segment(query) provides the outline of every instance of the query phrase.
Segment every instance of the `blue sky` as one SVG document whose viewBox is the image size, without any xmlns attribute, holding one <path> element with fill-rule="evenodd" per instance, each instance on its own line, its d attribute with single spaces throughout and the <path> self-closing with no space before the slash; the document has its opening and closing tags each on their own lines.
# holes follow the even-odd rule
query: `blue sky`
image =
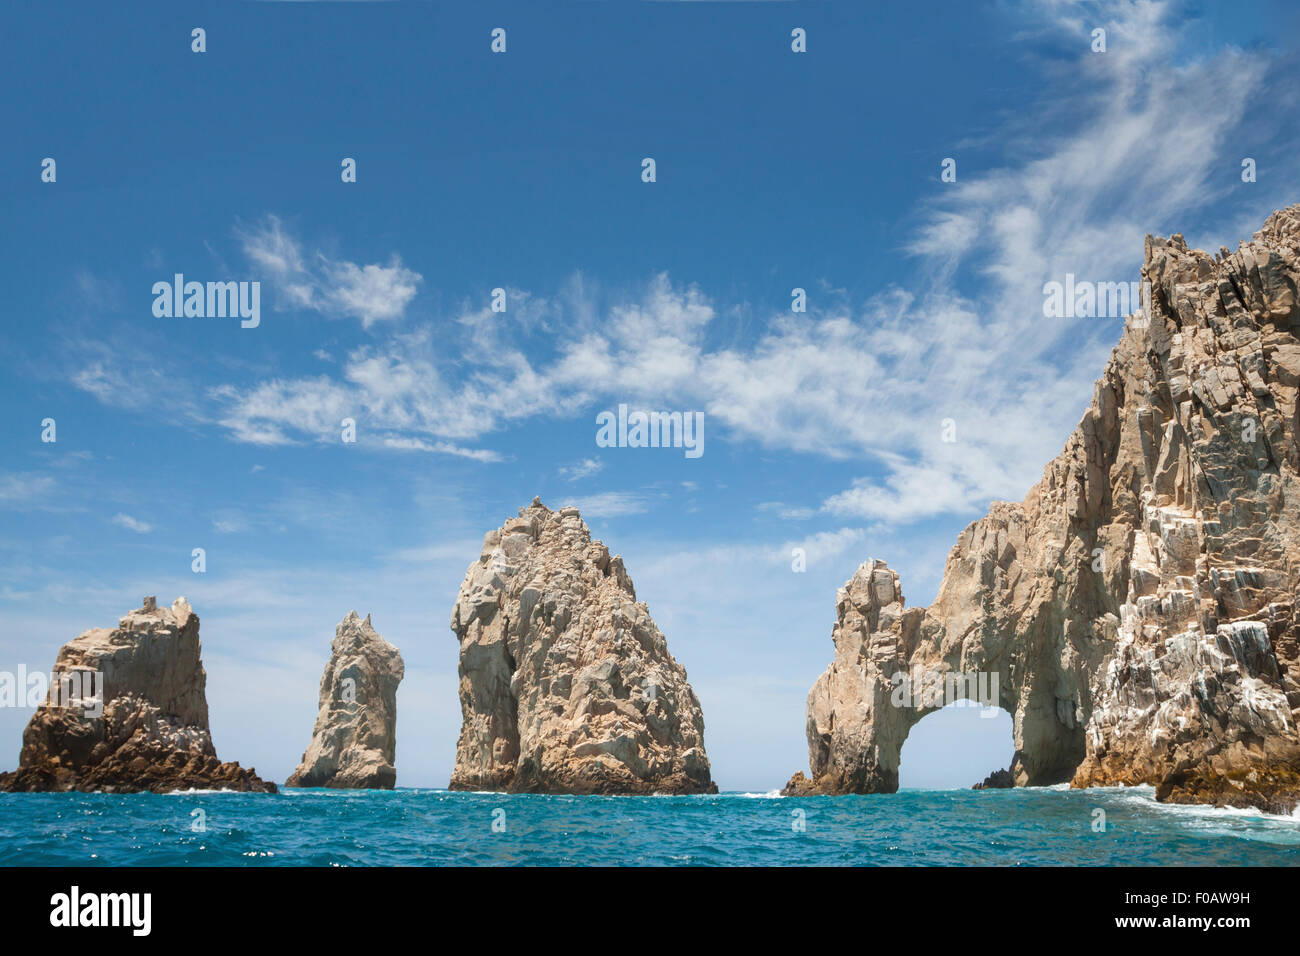
<svg viewBox="0 0 1300 956">
<path fill-rule="evenodd" d="M 399 693 L 398 784 L 445 786 L 460 724 L 450 606 L 484 535 L 538 495 L 551 507 L 574 503 L 627 568 L 702 700 L 714 776 L 725 789 L 773 790 L 806 764 L 804 697 L 830 659 L 836 589 L 870 556 L 898 569 L 909 604 L 931 601 L 956 534 L 996 498 L 1021 499 L 1079 419 L 1122 320 L 1042 318 L 1042 283 L 1072 274 L 1095 281 L 1135 281 L 1145 234 L 1181 232 L 1201 248 L 1236 247 L 1273 209 L 1296 201 L 1297 12 L 1284 3 L 959 4 L 595 3 L 461 7 L 413 3 L 131 4 L 108 19 L 68 3 L 6 11 L 0 51 L 11 81 L 0 86 L 4 376 L 0 380 L 0 669 L 49 668 L 60 645 L 87 627 L 111 625 L 146 594 L 187 597 L 200 615 L 217 752 L 283 781 L 308 742 L 333 626 L 354 607 L 404 652 L 408 673 Z M 1010 760 L 1010 721 L 948 711 L 918 726 L 903 753 L 902 785 L 966 786 Z M 595 415 L 620 404 L 705 413 L 705 451 L 597 448 Z M 178 272 L 195 281 L 261 281 L 262 324 L 247 330 L 231 319 L 155 318 L 151 287 Z M 15 765 L 27 710 L 0 709 L 0 768 Z M 807 289 L 808 313 L 791 313 L 791 288 Z M 490 30 L 507 29 L 507 52 L 490 53 Z M 342 158 L 357 159 L 357 183 L 340 182 Z M 806 29 L 808 53 L 790 52 L 792 28 Z M 357 443 L 340 441 L 342 417 L 357 420 Z M 190 52 L 193 27 L 207 30 L 207 53 Z M 1107 29 L 1106 53 L 1089 50 L 1095 26 Z M 940 181 L 943 158 L 957 159 L 957 182 Z M 1257 182 L 1241 182 L 1242 158 L 1257 160 Z M 40 442 L 44 418 L 57 420 L 57 443 Z M 791 572 L 793 547 L 807 550 L 807 572 Z M 57 160 L 57 182 L 41 183 L 43 158 Z M 496 287 L 508 290 L 504 315 L 488 308 Z M 655 158 L 657 182 L 641 182 L 642 158 Z M 207 573 L 190 572 L 195 547 L 206 549 Z M 943 419 L 955 421 L 957 442 L 941 442 Z"/>
</svg>

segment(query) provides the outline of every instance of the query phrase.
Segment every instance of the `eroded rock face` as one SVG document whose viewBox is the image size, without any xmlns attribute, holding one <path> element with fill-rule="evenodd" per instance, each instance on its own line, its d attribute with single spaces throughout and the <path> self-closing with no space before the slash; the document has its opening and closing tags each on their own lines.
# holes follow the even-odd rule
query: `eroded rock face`
<svg viewBox="0 0 1300 956">
<path fill-rule="evenodd" d="M 1152 283 L 1149 316 L 1132 316 L 1095 389 L 1091 405 L 1059 455 L 1020 504 L 994 503 L 988 516 L 966 527 L 949 555 L 937 600 L 928 608 L 905 609 L 896 574 L 879 562 L 866 562 L 839 593 L 834 662 L 809 693 L 807 725 L 812 779 L 792 779 L 790 792 L 891 792 L 897 788 L 899 752 L 912 725 L 948 700 L 891 703 L 898 673 L 996 675 L 998 704 L 1013 715 L 1016 756 L 1010 771 L 1017 785 L 1153 783 L 1159 799 L 1288 810 L 1300 799 L 1300 633 L 1295 600 L 1300 571 L 1300 496 L 1297 398 L 1300 393 L 1300 205 L 1275 213 L 1249 243 L 1214 256 L 1187 247 L 1182 237 L 1148 238 L 1142 278 Z"/>
<path fill-rule="evenodd" d="M 621 559 L 593 540 L 575 507 L 552 512 L 537 500 L 485 539 L 481 556 L 469 567 L 450 620 L 460 645 L 460 694 L 463 722 L 450 789 L 569 793 L 698 793 L 715 791 L 703 742 L 704 724 L 699 702 L 644 604 L 638 601 Z"/>
<path fill-rule="evenodd" d="M 344 789 L 393 789 L 396 777 L 395 756 L 396 691 L 404 675 L 404 664 L 399 651 L 373 629 L 369 615 L 362 621 L 354 609 L 337 626 L 330 657 L 320 681 L 318 714 L 309 746 L 300 764 L 284 785 L 290 787 L 330 787 Z"/>
<path fill-rule="evenodd" d="M 258 778 L 254 770 L 218 760 L 211 740 L 205 691 L 206 677 L 200 658 L 199 620 L 182 596 L 169 608 L 158 608 L 154 598 L 147 597 L 142 607 L 121 618 L 118 628 L 91 628 L 61 648 L 53 670 L 50 695 L 34 714 L 24 732 L 18 771 L 0 775 L 0 790 L 23 791 L 165 792 L 189 789 L 221 789 L 275 792 L 275 785 Z M 61 675 L 97 671 L 97 699 L 87 707 L 87 698 L 78 698 L 76 706 L 67 706 L 54 695 Z"/>
</svg>

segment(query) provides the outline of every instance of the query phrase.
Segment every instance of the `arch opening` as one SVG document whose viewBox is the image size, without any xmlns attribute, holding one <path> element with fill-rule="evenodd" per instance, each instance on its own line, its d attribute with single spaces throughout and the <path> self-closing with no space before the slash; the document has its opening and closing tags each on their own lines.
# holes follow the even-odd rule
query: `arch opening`
<svg viewBox="0 0 1300 956">
<path fill-rule="evenodd" d="M 1015 750 L 1012 714 L 1000 707 L 982 705 L 972 700 L 962 698 L 926 715 L 910 729 L 900 752 L 898 789 L 969 789 L 996 771 L 1010 770 Z"/>
</svg>

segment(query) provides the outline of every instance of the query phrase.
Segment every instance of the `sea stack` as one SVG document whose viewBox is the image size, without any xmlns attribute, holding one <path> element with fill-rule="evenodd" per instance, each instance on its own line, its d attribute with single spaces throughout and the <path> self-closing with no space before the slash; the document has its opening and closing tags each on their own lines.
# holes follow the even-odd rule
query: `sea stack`
<svg viewBox="0 0 1300 956">
<path fill-rule="evenodd" d="M 142 607 L 122 617 L 118 627 L 89 629 L 61 648 L 53 670 L 50 693 L 25 728 L 18 770 L 0 775 L 0 789 L 11 791 L 99 791 L 113 793 L 199 789 L 276 792 L 276 785 L 259 779 L 254 770 L 217 759 L 209 731 L 205 675 L 200 656 L 199 619 L 182 596 L 168 608 L 159 608 L 154 597 L 146 597 Z M 69 686 L 90 692 L 67 695 Z"/>
<path fill-rule="evenodd" d="M 900 750 L 912 725 L 949 700 L 894 694 L 902 674 L 926 683 L 997 677 L 995 702 L 1013 715 L 1015 755 L 1010 771 L 1016 785 L 1155 785 L 1157 800 L 1291 811 L 1300 799 L 1300 627 L 1295 603 L 1300 574 L 1300 443 L 1297 438 L 1300 385 L 1300 205 L 1273 214 L 1251 241 L 1213 255 L 1189 248 L 1181 235 L 1147 239 L 1141 278 L 1151 286 L 1145 311 L 1130 316 L 1081 421 L 1040 481 L 1019 504 L 999 503 L 961 533 L 949 556 L 937 598 L 929 608 L 905 608 L 897 576 L 880 561 L 864 564 L 838 595 L 834 661 L 808 695 L 807 728 L 812 779 L 796 774 L 788 793 L 892 792 L 897 788 Z"/>
<path fill-rule="evenodd" d="M 576 507 L 553 512 L 537 500 L 485 537 L 481 555 L 468 569 L 450 619 L 459 644 L 460 697 L 463 719 L 450 789 L 583 794 L 716 793 L 703 743 L 704 723 L 699 702 L 644 603 L 639 603 L 621 559 L 592 538 Z"/>
<path fill-rule="evenodd" d="M 286 787 L 330 787 L 344 789 L 393 789 L 396 780 L 395 757 L 396 691 L 404 675 L 404 664 L 400 652 L 373 629 L 369 615 L 363 620 L 351 610 L 337 626 L 329 660 L 320 681 L 318 713 L 311 742 L 297 769 L 286 782 Z"/>
</svg>

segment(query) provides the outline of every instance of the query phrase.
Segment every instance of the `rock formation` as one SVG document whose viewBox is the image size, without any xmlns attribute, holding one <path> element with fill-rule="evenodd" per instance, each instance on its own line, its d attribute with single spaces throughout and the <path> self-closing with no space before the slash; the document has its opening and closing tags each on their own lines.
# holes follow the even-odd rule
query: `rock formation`
<svg viewBox="0 0 1300 956">
<path fill-rule="evenodd" d="M 204 789 L 275 792 L 275 784 L 259 780 L 254 770 L 218 760 L 210 736 L 205 692 L 206 678 L 200 658 L 199 620 L 182 596 L 169 608 L 158 608 L 154 597 L 146 597 L 143 606 L 122 618 L 118 627 L 89 629 L 60 649 L 53 671 L 50 696 L 36 710 L 24 732 L 18 770 L 0 775 L 0 791 L 100 791 L 112 793 Z M 95 687 L 95 698 L 83 694 L 72 701 L 57 692 L 64 678 L 80 680 L 80 674 L 97 674 L 86 686 Z"/>
<path fill-rule="evenodd" d="M 300 764 L 284 785 L 288 787 L 329 787 L 347 789 L 393 789 L 396 780 L 395 755 L 396 690 L 405 673 L 401 654 L 373 629 L 369 615 L 362 621 L 354 609 L 338 624 L 331 648 L 331 656 L 322 675 L 319 691 L 319 708 L 311 742 Z"/>
<path fill-rule="evenodd" d="M 905 609 L 897 575 L 880 562 L 866 562 L 839 593 L 834 660 L 809 694 L 807 723 L 812 781 L 797 773 L 787 792 L 891 792 L 896 789 L 900 749 L 911 726 L 947 699 L 904 695 L 904 707 L 890 699 L 900 674 L 919 674 L 925 685 L 972 673 L 997 676 L 997 702 L 1013 715 L 1016 754 L 1011 771 L 1017 785 L 1155 784 L 1157 799 L 1288 810 L 1300 800 L 1300 632 L 1296 598 L 1300 569 L 1300 444 L 1297 439 L 1300 386 L 1300 205 L 1272 215 L 1252 240 L 1214 256 L 1188 248 L 1182 236 L 1147 239 L 1142 278 L 1150 283 L 1149 307 L 1128 320 L 1084 415 L 1060 454 L 1020 504 L 994 503 L 989 514 L 964 529 L 950 553 L 937 597 L 931 607 Z"/>
<path fill-rule="evenodd" d="M 1012 788 L 1014 785 L 1014 779 L 1011 773 L 1006 768 L 992 772 L 983 782 L 973 785 L 971 789 L 975 790 L 990 789 L 999 789 Z"/>
<path fill-rule="evenodd" d="M 459 668 L 463 722 L 450 789 L 620 794 L 716 792 L 703 743 L 704 724 L 698 700 L 644 604 L 639 602 L 621 559 L 592 538 L 576 507 L 552 512 L 536 499 L 515 518 L 486 535 L 480 557 L 469 567 L 451 615 L 451 627 L 460 643 Z"/>
</svg>

